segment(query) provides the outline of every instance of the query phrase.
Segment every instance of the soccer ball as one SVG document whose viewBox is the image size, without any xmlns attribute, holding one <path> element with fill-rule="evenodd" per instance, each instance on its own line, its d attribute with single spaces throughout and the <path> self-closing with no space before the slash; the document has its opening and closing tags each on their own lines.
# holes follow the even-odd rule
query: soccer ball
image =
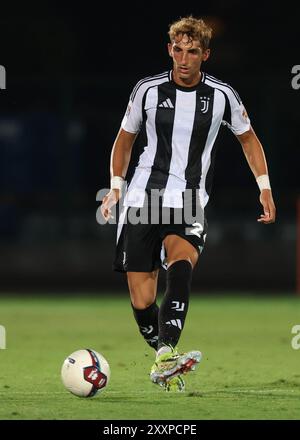
<svg viewBox="0 0 300 440">
<path fill-rule="evenodd" d="M 61 375 L 62 381 L 67 390 L 68 390 L 73 394 L 79 397 L 92 397 L 101 392 L 106 388 L 110 379 L 110 368 L 106 359 L 99 353 L 94 350 L 88 349 L 82 349 L 74 352 L 67 357 L 64 362 L 61 371 Z"/>
</svg>

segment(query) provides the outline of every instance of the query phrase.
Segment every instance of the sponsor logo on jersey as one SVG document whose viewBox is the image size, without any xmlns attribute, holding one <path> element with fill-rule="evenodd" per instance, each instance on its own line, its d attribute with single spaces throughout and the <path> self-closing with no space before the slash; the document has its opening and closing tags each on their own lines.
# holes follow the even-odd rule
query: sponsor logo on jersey
<svg viewBox="0 0 300 440">
<path fill-rule="evenodd" d="M 174 106 L 170 99 L 171 98 L 167 98 L 167 99 L 158 105 L 158 107 L 163 108 L 174 108 Z"/>
</svg>

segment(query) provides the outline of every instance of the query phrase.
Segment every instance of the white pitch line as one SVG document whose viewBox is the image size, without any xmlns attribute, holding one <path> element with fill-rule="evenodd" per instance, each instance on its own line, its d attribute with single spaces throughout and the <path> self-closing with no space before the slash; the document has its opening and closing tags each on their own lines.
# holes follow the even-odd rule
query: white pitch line
<svg viewBox="0 0 300 440">
<path fill-rule="evenodd" d="M 185 393 L 181 394 L 182 397 L 187 396 L 194 393 L 197 395 L 204 397 L 210 394 L 216 394 L 220 393 L 231 394 L 241 393 L 246 394 L 267 394 L 277 392 L 275 393 L 290 394 L 295 393 L 295 390 L 270 389 L 268 390 L 235 390 L 221 389 L 219 390 L 193 391 L 185 391 Z M 66 396 L 71 394 L 64 392 L 56 392 L 46 391 L 42 392 L 34 391 L 27 392 L 15 391 L 9 390 L 9 392 L 0 391 L 0 396 L 8 397 L 12 395 L 21 395 L 31 397 L 29 396 L 35 395 L 39 396 L 64 395 Z M 163 390 L 155 390 L 151 391 L 136 391 L 129 394 L 125 394 L 121 392 L 117 391 L 108 391 L 100 395 L 104 397 L 108 397 L 111 395 L 118 395 L 123 398 L 126 397 L 133 397 L 137 395 L 151 395 L 155 394 L 162 395 L 170 395 L 162 393 Z M 299 393 L 300 396 L 300 390 Z"/>
</svg>

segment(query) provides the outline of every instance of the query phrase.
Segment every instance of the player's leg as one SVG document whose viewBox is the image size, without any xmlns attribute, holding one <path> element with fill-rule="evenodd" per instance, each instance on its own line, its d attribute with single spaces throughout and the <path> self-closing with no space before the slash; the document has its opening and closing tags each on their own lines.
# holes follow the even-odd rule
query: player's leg
<svg viewBox="0 0 300 440">
<path fill-rule="evenodd" d="M 139 328 L 139 330 L 147 343 L 157 351 L 158 333 L 158 318 L 159 308 L 156 303 L 158 274 L 159 270 L 158 269 L 152 272 L 127 272 L 127 278 L 130 295 L 131 303 L 135 319 Z"/>
<path fill-rule="evenodd" d="M 156 303 L 157 287 L 159 269 L 152 272 L 127 272 L 127 276 L 132 308 L 137 323 L 140 331 L 146 342 L 157 351 L 158 333 L 158 322 L 159 308 Z M 185 386 L 184 380 L 179 376 L 172 378 L 166 383 L 162 383 L 166 391 L 183 391 Z"/>
<path fill-rule="evenodd" d="M 168 350 L 168 346 L 176 347 L 184 326 L 185 320 L 188 310 L 193 268 L 197 263 L 199 254 L 195 247 L 187 240 L 177 235 L 171 235 L 167 235 L 163 242 L 167 255 L 168 266 L 166 277 L 166 291 L 160 307 L 159 316 L 159 332 L 158 349 L 160 354 Z"/>
<path fill-rule="evenodd" d="M 120 228 L 119 237 L 116 250 L 116 254 L 114 266 L 115 270 L 126 272 L 132 308 L 140 332 L 146 341 L 152 348 L 157 349 L 158 329 L 158 307 L 156 303 L 156 298 L 158 274 L 158 269 L 160 265 L 160 256 L 161 242 L 157 225 L 153 225 L 146 222 L 136 222 L 137 219 L 144 218 L 148 211 L 148 205 L 143 208 L 127 207 L 126 218 L 122 219 L 123 224 Z"/>
<path fill-rule="evenodd" d="M 166 250 L 168 262 L 166 291 L 159 312 L 159 326 L 158 349 L 156 361 L 152 367 L 150 375 L 152 381 L 167 387 L 169 382 L 175 381 L 176 377 L 195 368 L 195 364 L 199 362 L 202 354 L 198 351 L 193 351 L 180 355 L 176 349 L 184 324 L 188 309 L 190 291 L 191 287 L 192 271 L 198 260 L 199 253 L 193 245 L 185 239 L 175 234 L 170 234 L 164 240 L 164 245 Z"/>
</svg>

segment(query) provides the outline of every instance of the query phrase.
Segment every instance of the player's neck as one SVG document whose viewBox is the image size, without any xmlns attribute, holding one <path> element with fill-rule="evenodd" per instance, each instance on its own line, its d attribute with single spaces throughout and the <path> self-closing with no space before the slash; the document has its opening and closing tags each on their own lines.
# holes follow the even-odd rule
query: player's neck
<svg viewBox="0 0 300 440">
<path fill-rule="evenodd" d="M 200 72 L 192 78 L 183 79 L 178 76 L 174 70 L 172 72 L 172 77 L 174 82 L 178 85 L 184 87 L 193 87 L 197 85 L 201 80 L 202 73 Z"/>
</svg>

